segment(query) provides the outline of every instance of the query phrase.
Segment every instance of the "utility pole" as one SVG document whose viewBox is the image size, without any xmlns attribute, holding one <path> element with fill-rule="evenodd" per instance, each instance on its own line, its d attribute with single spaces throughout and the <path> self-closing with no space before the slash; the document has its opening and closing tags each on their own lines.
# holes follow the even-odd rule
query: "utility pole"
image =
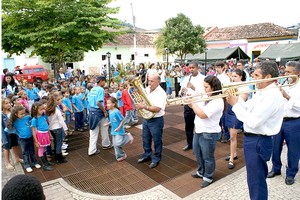
<svg viewBox="0 0 300 200">
<path fill-rule="evenodd" d="M 133 60 L 134 67 L 135 69 L 135 63 L 137 55 L 136 48 L 136 30 L 135 23 L 136 17 L 134 15 L 133 9 L 133 5 L 134 4 L 130 3 L 132 12 L 133 22 L 133 28 L 134 36 L 133 34 L 134 49 L 134 62 Z"/>
</svg>

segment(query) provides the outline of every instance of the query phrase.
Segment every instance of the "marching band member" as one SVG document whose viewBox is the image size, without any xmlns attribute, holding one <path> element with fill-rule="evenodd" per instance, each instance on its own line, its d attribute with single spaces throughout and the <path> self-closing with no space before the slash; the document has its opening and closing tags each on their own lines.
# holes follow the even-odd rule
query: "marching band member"
<svg viewBox="0 0 300 200">
<path fill-rule="evenodd" d="M 294 178 L 299 170 L 300 146 L 300 85 L 299 81 L 297 84 L 291 87 L 283 87 L 281 91 L 284 98 L 284 116 L 282 125 L 279 134 L 273 137 L 274 144 L 272 156 L 272 162 L 273 166 L 267 177 L 271 178 L 281 174 L 281 170 L 282 164 L 281 159 L 281 155 L 283 143 L 285 139 L 288 151 L 287 154 L 288 163 L 286 169 L 286 174 L 285 183 L 288 185 L 292 185 L 294 182 Z M 300 75 L 300 63 L 295 61 L 291 61 L 286 64 L 285 75 Z M 291 84 L 295 82 L 295 80 L 291 80 Z"/>
<path fill-rule="evenodd" d="M 247 175 L 247 182 L 251 200 L 268 200 L 268 190 L 266 180 L 268 170 L 267 161 L 271 158 L 273 142 L 271 136 L 275 135 L 279 132 L 283 118 L 284 105 L 284 101 L 281 93 L 273 81 L 265 82 L 257 83 L 256 88 L 260 90 L 255 93 L 251 99 L 245 102 L 243 99 L 233 95 L 234 92 L 230 90 L 227 100 L 228 103 L 233 106 L 232 110 L 234 111 L 238 119 L 243 122 L 245 134 L 244 141 L 244 151 Z M 257 66 L 254 72 L 254 80 L 273 78 L 274 77 L 278 77 L 278 67 L 276 63 L 272 61 L 266 61 Z"/>
<path fill-rule="evenodd" d="M 197 63 L 193 62 L 189 64 L 189 70 L 191 74 L 184 79 L 181 85 L 182 85 L 181 90 L 180 92 L 181 96 L 192 95 L 198 93 L 202 93 L 204 92 L 203 85 L 203 81 L 205 77 L 205 76 L 200 73 L 199 72 L 199 67 Z M 187 143 L 185 147 L 183 147 L 183 150 L 186 151 L 192 149 L 193 142 L 194 126 L 195 114 L 192 108 L 191 109 L 188 105 L 184 105 L 184 115 L 185 125 L 186 139 Z"/>
<path fill-rule="evenodd" d="M 162 149 L 163 145 L 162 142 L 162 138 L 164 123 L 164 118 L 167 95 L 160 85 L 160 77 L 156 72 L 148 77 L 148 81 L 149 87 L 146 88 L 146 92 L 148 96 L 149 101 L 153 103 L 153 106 L 144 105 L 143 103 L 139 103 L 135 104 L 137 109 L 145 109 L 156 114 L 152 119 L 144 119 L 142 124 L 143 128 L 142 135 L 144 154 L 143 152 L 142 158 L 138 159 L 138 163 L 142 163 L 152 159 L 152 161 L 149 166 L 149 168 L 155 168 L 159 163 L 161 159 Z M 152 156 L 152 138 L 154 143 L 154 153 Z"/>
<path fill-rule="evenodd" d="M 216 144 L 219 139 L 221 135 L 221 128 L 219 124 L 220 119 L 222 115 L 224 108 L 224 101 L 222 98 L 218 98 L 205 102 L 197 103 L 192 101 L 194 99 L 187 99 L 188 103 L 190 102 L 189 107 L 194 111 L 196 115 L 195 120 L 195 132 L 193 140 L 193 151 L 196 157 L 198 165 L 198 170 L 190 175 L 195 178 L 203 178 L 201 185 L 202 189 L 212 183 L 215 167 L 215 159 L 214 155 Z M 207 76 L 204 80 L 204 89 L 208 96 L 212 96 L 217 95 L 221 93 L 221 91 L 211 94 L 211 92 L 216 91 L 222 89 L 220 80 L 214 76 Z"/>
</svg>

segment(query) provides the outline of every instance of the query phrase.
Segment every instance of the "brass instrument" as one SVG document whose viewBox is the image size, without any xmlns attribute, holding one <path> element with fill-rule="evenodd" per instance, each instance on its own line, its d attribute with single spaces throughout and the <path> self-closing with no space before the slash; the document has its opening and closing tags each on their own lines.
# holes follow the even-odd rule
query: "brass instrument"
<svg viewBox="0 0 300 200">
<path fill-rule="evenodd" d="M 176 105 L 180 104 L 182 105 L 186 105 L 190 103 L 202 102 L 220 98 L 225 98 L 229 96 L 229 94 L 225 91 L 234 89 L 235 90 L 241 87 L 249 86 L 254 85 L 258 83 L 261 83 L 273 81 L 277 81 L 281 79 L 288 79 L 293 78 L 296 80 L 292 83 L 289 83 L 285 85 L 280 84 L 275 87 L 280 87 L 293 86 L 298 83 L 299 79 L 300 78 L 296 75 L 290 75 L 288 76 L 284 76 L 265 79 L 256 80 L 245 82 L 233 83 L 226 85 L 222 85 L 222 90 L 219 90 L 204 94 L 198 94 L 190 96 L 187 96 L 179 98 L 167 100 L 167 104 L 169 105 L 171 104 Z M 237 91 L 233 94 L 238 95 L 254 92 L 266 90 L 267 88 L 263 89 L 258 89 L 241 91 Z M 214 94 L 217 93 L 222 93 L 218 95 L 207 96 L 209 95 L 207 94 Z M 187 99 L 191 99 L 192 97 L 192 102 L 187 103 Z"/>
<path fill-rule="evenodd" d="M 139 103 L 141 103 L 147 106 L 153 106 L 153 105 L 149 100 L 145 90 L 140 79 L 140 77 L 136 77 L 130 81 L 130 84 L 134 87 L 130 87 L 128 90 L 129 95 L 131 98 L 134 104 Z M 155 113 L 145 109 L 142 109 L 138 110 L 141 116 L 145 119 L 150 119 L 154 117 Z"/>
</svg>

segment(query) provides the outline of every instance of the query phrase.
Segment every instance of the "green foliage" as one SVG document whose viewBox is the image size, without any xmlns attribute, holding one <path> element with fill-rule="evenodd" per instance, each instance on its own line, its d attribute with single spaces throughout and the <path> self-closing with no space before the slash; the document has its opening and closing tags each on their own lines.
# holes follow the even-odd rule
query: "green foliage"
<svg viewBox="0 0 300 200">
<path fill-rule="evenodd" d="M 157 38 L 155 42 L 156 47 L 159 53 L 166 54 L 165 48 L 169 48 L 170 54 L 174 54 L 181 58 L 181 62 L 188 53 L 193 54 L 200 53 L 204 52 L 205 46 L 206 48 L 206 43 L 203 37 L 204 29 L 200 25 L 194 26 L 189 18 L 183 14 L 178 14 L 177 16 L 166 21 L 161 33 Z"/>
<path fill-rule="evenodd" d="M 66 58 L 74 62 L 82 60 L 83 56 L 75 56 L 82 53 L 90 50 L 94 51 L 99 49 L 106 43 L 113 40 L 115 36 L 120 33 L 111 30 L 120 28 L 121 22 L 117 19 L 108 16 L 118 12 L 118 8 L 110 8 L 106 5 L 113 0 L 2 0 L 2 49 L 10 54 L 22 54 L 26 48 L 33 46 L 34 50 L 31 54 L 41 55 L 45 60 L 49 59 L 51 54 L 55 54 L 60 67 Z"/>
</svg>

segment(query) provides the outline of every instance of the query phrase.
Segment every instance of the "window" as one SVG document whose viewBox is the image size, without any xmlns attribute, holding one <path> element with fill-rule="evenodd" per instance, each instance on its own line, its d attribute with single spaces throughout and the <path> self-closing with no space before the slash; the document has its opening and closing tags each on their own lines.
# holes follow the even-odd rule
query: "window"
<svg viewBox="0 0 300 200">
<path fill-rule="evenodd" d="M 25 69 L 24 72 L 24 74 L 32 74 L 32 69 Z"/>
<path fill-rule="evenodd" d="M 118 60 L 121 60 L 121 54 L 117 54 L 116 57 Z"/>
<path fill-rule="evenodd" d="M 102 55 L 102 60 L 106 60 L 106 55 Z"/>
<path fill-rule="evenodd" d="M 144 57 L 149 57 L 149 54 L 144 54 Z"/>
<path fill-rule="evenodd" d="M 34 67 L 33 72 L 37 73 L 38 72 L 44 72 L 44 69 L 42 68 L 35 68 Z"/>
<path fill-rule="evenodd" d="M 131 60 L 135 60 L 135 55 L 133 54 L 131 54 Z"/>
</svg>

